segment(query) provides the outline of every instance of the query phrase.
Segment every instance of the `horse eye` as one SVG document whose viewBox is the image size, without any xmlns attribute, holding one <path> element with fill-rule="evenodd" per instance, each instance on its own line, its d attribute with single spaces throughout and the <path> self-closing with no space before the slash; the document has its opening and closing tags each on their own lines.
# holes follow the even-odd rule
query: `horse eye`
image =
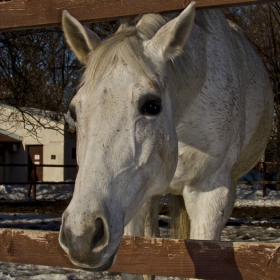
<svg viewBox="0 0 280 280">
<path fill-rule="evenodd" d="M 142 106 L 140 112 L 141 110 L 141 114 L 147 115 L 151 115 L 153 116 L 158 115 L 161 111 L 162 106 L 161 105 L 161 100 L 151 99 L 149 100 L 147 100 Z"/>
</svg>

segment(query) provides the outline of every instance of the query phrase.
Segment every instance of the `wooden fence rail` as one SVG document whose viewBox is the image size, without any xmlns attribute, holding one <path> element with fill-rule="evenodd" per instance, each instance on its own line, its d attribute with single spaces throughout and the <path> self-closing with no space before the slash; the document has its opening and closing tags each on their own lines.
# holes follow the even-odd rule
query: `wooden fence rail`
<svg viewBox="0 0 280 280">
<path fill-rule="evenodd" d="M 70 167 L 75 168 L 73 167 L 77 168 L 78 165 L 62 164 L 61 165 L 57 164 L 0 164 L 0 167 L 35 167 L 33 166 L 40 167 Z"/>
<path fill-rule="evenodd" d="M 0 0 L 0 31 L 28 28 L 51 26 L 60 25 L 61 21 L 61 16 L 62 10 L 66 9 L 78 19 L 85 22 L 100 21 L 132 16 L 145 13 L 173 11 L 181 10 L 186 7 L 190 0 L 159 0 L 155 1 L 147 0 L 98 0 L 100 1 L 92 0 L 83 1 L 55 0 Z M 263 0 L 196 0 L 196 4 L 197 8 L 207 8 L 234 5 L 239 5 L 259 3 L 270 2 Z"/>
<path fill-rule="evenodd" d="M 110 271 L 113 272 L 122 272 L 134 274 L 141 274 L 198 278 L 235 280 L 242 279 L 248 280 L 275 279 L 279 280 L 280 272 L 280 243 L 244 243 L 209 241 L 179 240 L 155 238 L 123 237 L 116 261 Z M 55 266 L 71 268 L 75 268 L 64 251 L 63 251 L 58 242 L 58 232 L 53 232 L 9 229 L 0 229 L 0 261 L 40 265 Z"/>
</svg>

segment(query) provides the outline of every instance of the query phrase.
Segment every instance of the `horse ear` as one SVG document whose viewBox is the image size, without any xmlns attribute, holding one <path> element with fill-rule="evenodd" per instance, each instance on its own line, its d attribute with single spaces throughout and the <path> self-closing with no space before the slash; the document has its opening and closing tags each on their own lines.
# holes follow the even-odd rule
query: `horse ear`
<svg viewBox="0 0 280 280">
<path fill-rule="evenodd" d="M 181 53 L 187 40 L 193 25 L 195 14 L 195 3 L 193 0 L 184 11 L 180 15 L 164 25 L 158 31 L 153 38 L 145 43 L 146 47 L 154 53 L 159 53 L 165 58 L 172 58 L 177 55 Z"/>
<path fill-rule="evenodd" d="M 86 64 L 88 59 L 88 53 L 98 46 L 101 41 L 97 34 L 85 27 L 77 20 L 66 11 L 63 11 L 62 20 L 62 27 L 67 41 L 70 47 L 75 54 L 78 59 L 84 64 Z"/>
</svg>

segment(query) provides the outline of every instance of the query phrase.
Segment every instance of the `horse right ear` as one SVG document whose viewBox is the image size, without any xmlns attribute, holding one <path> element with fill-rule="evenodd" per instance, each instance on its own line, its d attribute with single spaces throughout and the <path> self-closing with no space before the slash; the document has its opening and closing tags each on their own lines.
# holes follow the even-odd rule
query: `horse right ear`
<svg viewBox="0 0 280 280">
<path fill-rule="evenodd" d="M 62 26 L 67 42 L 72 50 L 75 54 L 78 60 L 84 64 L 86 64 L 88 60 L 88 56 L 89 52 L 96 48 L 99 44 L 101 40 L 100 39 L 97 34 L 92 31 L 86 27 L 85 27 L 77 20 L 66 11 L 63 11 L 62 20 Z"/>
<path fill-rule="evenodd" d="M 177 17 L 167 23 L 160 28 L 153 38 L 143 43 L 149 51 L 153 54 L 159 55 L 166 59 L 172 59 L 176 56 L 182 53 L 186 42 L 188 38 L 192 28 L 194 22 L 195 14 L 195 3 L 193 0 L 182 13 Z"/>
</svg>

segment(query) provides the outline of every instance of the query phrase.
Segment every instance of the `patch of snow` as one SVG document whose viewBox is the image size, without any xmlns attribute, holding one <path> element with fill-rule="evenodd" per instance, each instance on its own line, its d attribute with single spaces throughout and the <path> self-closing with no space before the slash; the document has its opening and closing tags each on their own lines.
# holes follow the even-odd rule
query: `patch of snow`
<svg viewBox="0 0 280 280">
<path fill-rule="evenodd" d="M 60 200 L 71 198 L 74 190 L 74 185 L 72 180 L 68 180 L 70 184 L 58 184 L 44 183 L 36 185 L 36 200 L 47 200 L 49 201 Z M 27 196 L 28 185 L 0 185 L 0 200 L 26 201 L 31 200 Z"/>
<path fill-rule="evenodd" d="M 0 213 L 0 228 L 9 228 L 32 229 L 57 231 L 60 229 L 61 219 L 61 215 L 51 215 L 33 214 L 11 213 Z"/>
<path fill-rule="evenodd" d="M 252 185 L 253 186 L 242 184 L 238 184 L 236 188 L 236 196 L 235 207 L 280 207 L 280 191 L 272 190 L 268 188 L 267 188 L 265 197 L 263 197 L 263 192 L 262 185 L 258 184 Z"/>
</svg>

